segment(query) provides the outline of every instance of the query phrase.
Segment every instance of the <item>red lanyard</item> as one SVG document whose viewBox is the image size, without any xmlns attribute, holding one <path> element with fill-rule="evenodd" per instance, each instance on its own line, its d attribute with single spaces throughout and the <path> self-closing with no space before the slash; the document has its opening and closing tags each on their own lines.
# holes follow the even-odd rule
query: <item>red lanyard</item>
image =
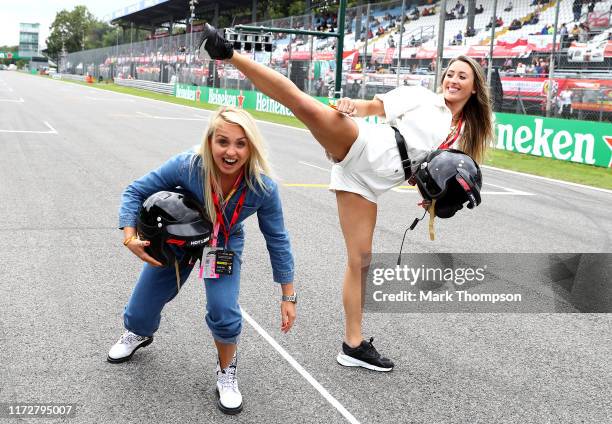
<svg viewBox="0 0 612 424">
<path fill-rule="evenodd" d="M 221 209 L 218 195 L 214 189 L 212 191 L 213 201 L 217 217 L 217 222 L 214 229 L 220 228 L 224 235 L 226 246 L 229 240 L 230 231 L 237 221 L 246 197 L 246 186 L 239 198 L 228 226 L 225 225 L 224 214 L 226 203 L 236 191 L 242 179 L 243 173 L 241 173 L 234 184 L 232 189 L 226 199 L 223 209 Z M 213 237 L 213 245 L 216 246 L 217 240 L 217 235 L 218 231 L 215 231 Z"/>
<path fill-rule="evenodd" d="M 462 127 L 463 121 L 463 114 L 462 114 L 458 121 L 455 133 L 454 132 L 454 136 L 451 141 L 450 139 L 452 135 L 453 136 L 452 132 L 447 138 L 438 148 L 439 149 L 445 150 L 450 148 L 455 142 L 461 134 Z"/>
</svg>

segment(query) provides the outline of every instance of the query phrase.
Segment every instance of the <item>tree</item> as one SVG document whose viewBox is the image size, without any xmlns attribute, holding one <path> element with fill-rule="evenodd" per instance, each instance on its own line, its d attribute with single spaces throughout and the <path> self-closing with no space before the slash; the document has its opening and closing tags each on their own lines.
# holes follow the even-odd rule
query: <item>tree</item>
<svg viewBox="0 0 612 424">
<path fill-rule="evenodd" d="M 67 53 L 69 53 L 85 49 L 93 49 L 115 44 L 115 29 L 107 23 L 97 20 L 88 10 L 86 6 L 77 6 L 71 11 L 63 10 L 57 13 L 55 18 L 50 27 L 50 34 L 47 40 L 47 48 L 46 52 L 49 56 L 58 60 L 64 47 Z M 107 34 L 113 33 L 112 37 Z"/>
</svg>

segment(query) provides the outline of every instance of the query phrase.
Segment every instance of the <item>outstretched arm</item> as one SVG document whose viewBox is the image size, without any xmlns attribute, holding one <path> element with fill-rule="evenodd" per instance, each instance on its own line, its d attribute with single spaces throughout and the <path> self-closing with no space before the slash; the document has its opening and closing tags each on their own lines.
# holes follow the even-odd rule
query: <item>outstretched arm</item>
<svg viewBox="0 0 612 424">
<path fill-rule="evenodd" d="M 376 98 L 372 100 L 359 100 L 347 98 L 343 98 L 337 101 L 336 107 L 339 112 L 345 113 L 350 116 L 359 117 L 374 116 L 385 117 L 385 112 L 383 103 L 380 99 Z"/>
</svg>

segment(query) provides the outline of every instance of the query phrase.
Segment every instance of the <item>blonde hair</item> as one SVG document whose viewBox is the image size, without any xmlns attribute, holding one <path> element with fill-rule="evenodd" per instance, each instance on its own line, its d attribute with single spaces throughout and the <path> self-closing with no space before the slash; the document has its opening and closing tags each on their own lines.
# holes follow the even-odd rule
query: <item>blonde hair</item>
<svg viewBox="0 0 612 424">
<path fill-rule="evenodd" d="M 220 124 L 225 123 L 239 125 L 244 131 L 249 143 L 250 155 L 244 167 L 244 176 L 248 189 L 257 192 L 257 190 L 268 191 L 261 175 L 272 176 L 272 171 L 269 164 L 264 140 L 252 116 L 246 111 L 233 107 L 222 107 L 215 112 L 210 119 L 209 125 L 204 135 L 198 154 L 202 160 L 202 169 L 204 208 L 213 225 L 216 221 L 216 214 L 212 197 L 213 189 L 221 199 L 222 191 L 220 181 L 220 172 L 212 157 L 211 144 L 216 131 Z"/>
<path fill-rule="evenodd" d="M 451 60 L 441 76 L 443 81 L 450 67 L 454 62 L 459 61 L 466 63 L 472 69 L 474 76 L 474 90 L 477 92 L 471 96 L 463 108 L 463 117 L 465 124 L 464 130 L 459 143 L 459 149 L 468 154 L 477 162 L 482 162 L 489 142 L 493 136 L 493 128 L 492 109 L 490 95 L 490 90 L 485 77 L 482 67 L 473 59 L 469 57 L 461 55 Z"/>
</svg>

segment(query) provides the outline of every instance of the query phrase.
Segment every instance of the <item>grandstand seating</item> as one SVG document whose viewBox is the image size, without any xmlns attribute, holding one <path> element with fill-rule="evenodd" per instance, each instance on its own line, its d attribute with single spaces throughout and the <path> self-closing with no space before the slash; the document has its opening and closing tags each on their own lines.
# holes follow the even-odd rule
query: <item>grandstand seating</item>
<svg viewBox="0 0 612 424">
<path fill-rule="evenodd" d="M 553 38 L 549 35 L 542 35 L 542 27 L 554 25 L 556 3 L 552 0 L 544 6 L 532 5 L 533 0 L 514 0 L 512 10 L 504 11 L 507 1 L 498 1 L 497 15 L 503 20 L 503 26 L 496 28 L 495 33 L 496 44 L 502 46 L 511 46 L 521 44 L 533 44 L 549 51 Z M 366 25 L 365 7 L 361 16 L 361 28 L 366 28 L 374 35 L 366 41 L 370 52 L 389 48 L 389 38 L 392 37 L 395 48 L 400 46 L 399 34 L 401 7 L 397 2 L 391 5 L 385 4 L 372 4 L 370 22 Z M 410 20 L 405 23 L 403 37 L 400 44 L 404 47 L 409 47 L 412 40 L 427 49 L 435 49 L 437 41 L 437 29 L 439 21 L 439 2 L 425 6 L 418 6 L 420 18 L 416 20 Z M 456 35 L 462 31 L 462 44 L 466 46 L 489 45 L 491 30 L 486 28 L 493 14 L 493 3 L 483 0 L 476 3 L 484 8 L 483 12 L 475 15 L 474 29 L 476 35 L 469 37 L 464 36 L 467 23 L 467 13 L 460 19 L 446 20 L 445 25 L 445 46 L 451 45 Z M 364 40 L 355 39 L 356 20 L 349 15 L 347 22 L 348 32 L 344 41 L 345 50 L 363 50 Z M 569 30 L 576 24 L 572 10 L 573 0 L 562 0 L 559 15 L 559 26 L 565 22 Z M 313 49 L 318 52 L 332 51 L 335 43 L 329 39 L 314 39 Z M 310 45 L 298 37 L 293 39 L 290 50 L 294 52 L 310 50 Z M 302 25 L 292 26 L 311 29 L 310 16 L 293 17 L 293 22 L 298 22 Z M 276 44 L 277 55 L 289 49 L 289 38 L 286 38 Z M 612 0 L 604 0 L 596 3 L 596 10 L 607 11 L 612 5 Z M 539 21 L 534 24 L 526 23 L 530 16 L 537 11 L 539 15 Z M 518 19 L 523 27 L 510 31 L 509 26 L 514 19 Z M 422 16 L 424 9 L 435 7 L 435 15 Z M 584 4 L 581 21 L 585 19 L 587 6 Z M 379 27 L 383 28 L 385 34 L 375 35 Z M 454 8 L 454 2 L 447 2 L 447 8 Z M 288 27 L 278 20 L 274 24 Z M 467 0 L 460 0 L 463 4 L 467 7 Z M 409 14 L 412 6 L 404 14 Z M 392 19 L 386 19 L 390 14 Z M 365 34 L 362 29 L 362 39 Z"/>
</svg>

